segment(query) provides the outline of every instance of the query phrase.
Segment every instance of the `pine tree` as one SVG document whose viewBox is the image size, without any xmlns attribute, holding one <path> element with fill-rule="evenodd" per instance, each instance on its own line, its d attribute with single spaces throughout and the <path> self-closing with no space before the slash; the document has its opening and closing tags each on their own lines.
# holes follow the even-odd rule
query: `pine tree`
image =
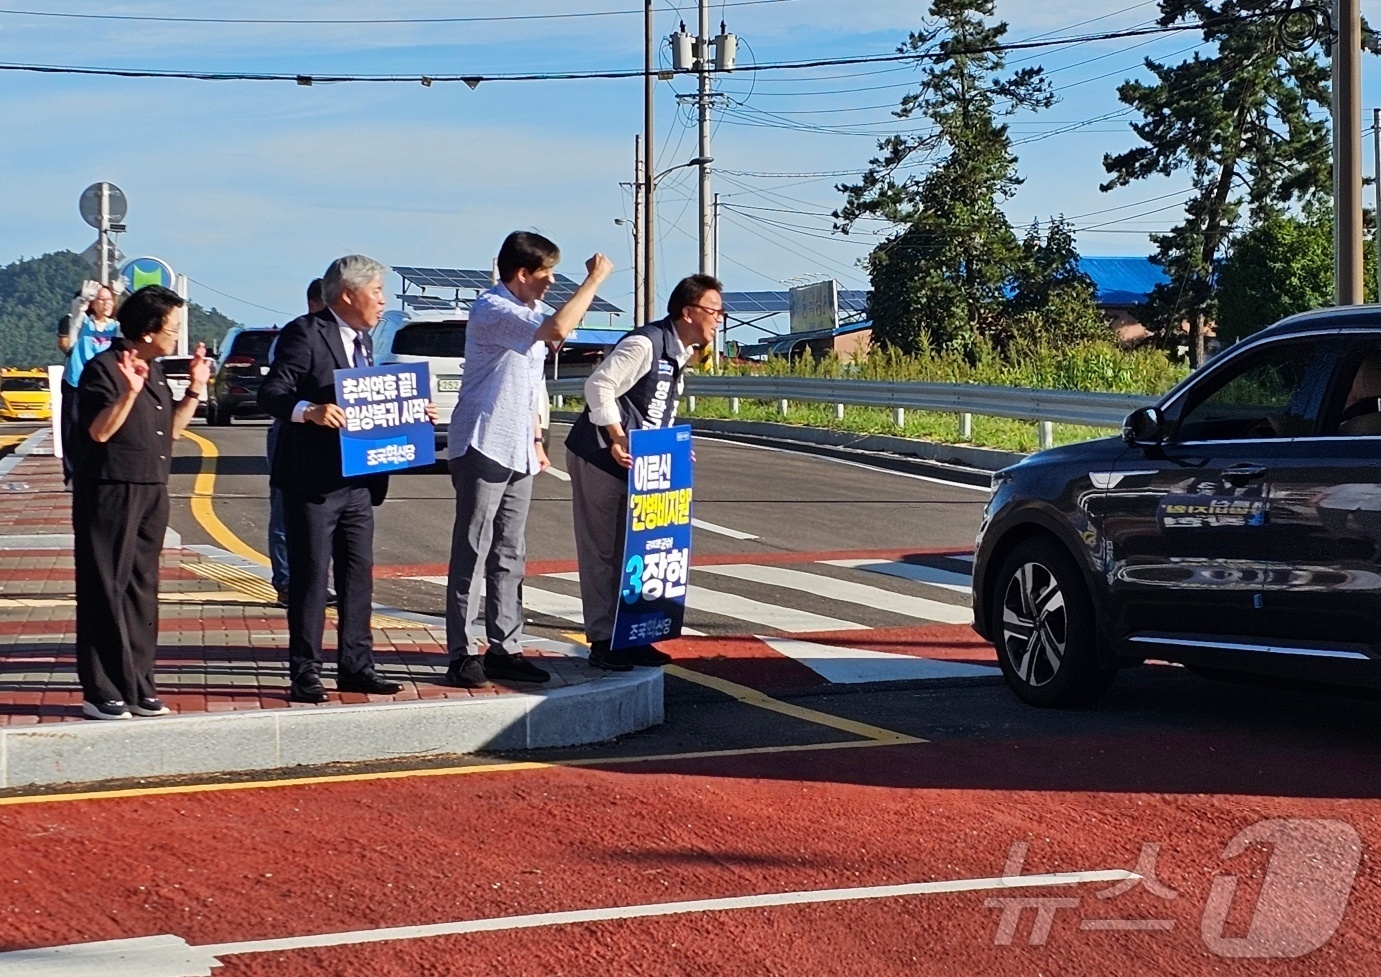
<svg viewBox="0 0 1381 977">
<path fill-rule="evenodd" d="M 1167 234 L 1151 237 L 1158 250 L 1153 259 L 1165 269 L 1170 282 L 1155 288 L 1146 305 L 1147 325 L 1167 348 L 1178 343 L 1182 323 L 1189 323 L 1189 358 L 1196 367 L 1205 356 L 1205 328 L 1215 315 L 1213 277 L 1216 265 L 1241 218 L 1244 205 L 1252 212 L 1300 201 L 1331 189 L 1329 131 L 1325 113 L 1329 102 L 1328 70 L 1312 51 L 1300 52 L 1287 44 L 1279 17 L 1293 4 L 1285 0 L 1160 0 L 1160 25 L 1198 22 L 1205 42 L 1217 48 L 1211 56 L 1196 55 L 1174 67 L 1146 60 L 1155 82 L 1128 81 L 1119 87 L 1119 99 L 1143 116 L 1132 128 L 1143 144 L 1120 154 L 1104 156 L 1104 167 L 1114 177 L 1101 187 L 1105 191 L 1156 175 L 1167 176 L 1183 170 L 1191 175 L 1192 189 L 1183 220 Z"/>
<path fill-rule="evenodd" d="M 1011 335 L 997 340 L 1000 346 L 1020 345 L 1062 348 L 1084 341 L 1109 338 L 1109 322 L 1096 305 L 1096 287 L 1091 277 L 1080 268 L 1078 252 L 1070 224 L 1062 218 L 1052 218 L 1043 233 L 1039 222 L 1033 222 L 1021 243 L 1021 261 L 1011 282 Z"/>
<path fill-rule="evenodd" d="M 879 217 L 900 227 L 871 253 L 868 263 L 873 292 L 870 310 L 875 342 L 909 352 L 925 348 L 971 353 L 980 339 L 998 330 L 1006 307 L 1006 287 L 1021 259 L 1021 247 L 1000 207 L 1020 186 L 1007 126 L 999 120 L 1021 110 L 1047 109 L 1055 100 L 1040 67 L 1028 67 L 1007 75 L 1003 53 L 996 49 L 1008 29 L 1005 23 L 992 23 L 994 0 L 931 0 L 929 21 L 898 50 L 915 55 L 923 76 L 918 90 L 905 96 L 895 114 L 899 120 L 927 120 L 929 127 L 884 138 L 859 183 L 839 185 L 847 200 L 835 214 L 838 229 L 846 234 L 861 217 Z M 919 163 L 931 164 L 922 177 L 915 170 Z"/>
</svg>

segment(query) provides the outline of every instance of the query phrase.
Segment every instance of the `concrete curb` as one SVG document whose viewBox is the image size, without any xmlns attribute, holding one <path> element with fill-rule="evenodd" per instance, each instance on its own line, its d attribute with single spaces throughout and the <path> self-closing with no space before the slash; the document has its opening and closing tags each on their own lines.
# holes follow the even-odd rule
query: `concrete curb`
<svg viewBox="0 0 1381 977">
<path fill-rule="evenodd" d="M 663 676 L 660 669 L 641 668 L 538 695 L 514 694 L 471 699 L 292 708 L 254 713 L 240 712 L 107 722 L 78 722 L 0 729 L 0 788 L 275 769 L 299 766 L 492 751 L 524 750 L 604 742 L 663 722 Z"/>
<path fill-rule="evenodd" d="M 1028 458 L 1026 454 L 972 446 L 948 444 L 887 435 L 874 435 L 786 424 L 691 417 L 682 419 L 696 431 L 711 434 L 737 435 L 781 442 L 785 445 L 796 444 L 845 448 L 855 451 L 898 455 L 940 464 L 958 466 L 984 472 L 993 472 Z M 553 419 L 573 422 L 579 415 L 574 412 L 552 412 Z"/>
</svg>

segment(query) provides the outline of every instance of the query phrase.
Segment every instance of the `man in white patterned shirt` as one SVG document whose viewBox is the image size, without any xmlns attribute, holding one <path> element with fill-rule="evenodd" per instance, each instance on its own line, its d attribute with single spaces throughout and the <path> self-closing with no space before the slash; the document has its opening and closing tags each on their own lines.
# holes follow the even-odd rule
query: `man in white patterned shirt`
<svg viewBox="0 0 1381 977">
<path fill-rule="evenodd" d="M 522 611 L 519 591 L 525 570 L 525 526 L 532 493 L 533 476 L 548 467 L 538 412 L 547 342 L 561 343 L 579 324 L 614 265 L 599 253 L 586 261 L 587 277 L 568 301 L 551 316 L 537 307 L 552 283 L 560 252 L 554 243 L 539 234 L 515 231 L 504 240 L 497 259 L 500 282 L 482 294 L 470 309 L 465 342 L 465 376 L 449 428 L 450 470 L 456 493 L 456 511 L 448 576 L 447 608 L 448 683 L 466 688 L 485 687 L 491 679 L 545 683 L 550 675 L 521 656 Z M 472 648 L 468 625 L 474 615 L 471 602 L 477 572 L 483 564 L 486 590 L 484 614 L 487 648 L 482 661 Z"/>
</svg>

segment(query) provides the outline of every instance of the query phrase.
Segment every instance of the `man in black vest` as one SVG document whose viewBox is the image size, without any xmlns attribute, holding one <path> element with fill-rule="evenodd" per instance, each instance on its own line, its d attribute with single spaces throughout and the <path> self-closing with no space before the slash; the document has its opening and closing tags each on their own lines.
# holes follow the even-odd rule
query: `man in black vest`
<svg viewBox="0 0 1381 977">
<path fill-rule="evenodd" d="M 724 314 L 721 282 L 711 276 L 699 274 L 680 280 L 668 300 L 668 317 L 634 330 L 624 337 L 587 380 L 584 389 L 586 406 L 566 440 L 568 471 L 571 477 L 574 522 L 585 633 L 590 643 L 590 663 L 607 670 L 626 671 L 635 665 L 660 666 L 671 658 L 651 645 L 613 651 L 610 647 L 620 587 L 620 572 L 626 533 L 627 471 L 632 465 L 628 437 L 630 430 L 673 426 L 683 382 L 682 372 L 696 349 L 712 343 Z"/>
<path fill-rule="evenodd" d="M 290 699 L 300 702 L 324 702 L 329 697 L 320 679 L 328 571 L 334 557 L 338 610 L 338 691 L 392 696 L 403 688 L 375 671 L 372 652 L 373 507 L 383 503 L 388 488 L 388 475 L 343 476 L 340 430 L 346 426 L 346 413 L 336 403 L 334 370 L 373 366 L 371 332 L 386 307 L 382 281 L 388 267 L 359 254 L 334 260 L 323 277 L 324 310 L 292 320 L 279 335 L 270 371 L 257 393 L 260 408 L 283 423 L 271 473 L 271 487 L 283 490 L 289 569 L 288 600 Z"/>
</svg>

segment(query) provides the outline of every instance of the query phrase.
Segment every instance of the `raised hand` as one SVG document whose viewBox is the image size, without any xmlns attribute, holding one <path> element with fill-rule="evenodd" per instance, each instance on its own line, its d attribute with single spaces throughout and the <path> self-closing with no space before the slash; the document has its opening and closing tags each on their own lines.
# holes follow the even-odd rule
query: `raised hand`
<svg viewBox="0 0 1381 977">
<path fill-rule="evenodd" d="M 586 262 L 587 276 L 602 282 L 613 273 L 614 266 L 611 260 L 601 253 L 596 253 Z"/>
<path fill-rule="evenodd" d="M 149 367 L 147 362 L 139 358 L 133 351 L 129 350 L 121 354 L 118 364 L 119 373 L 125 378 L 130 394 L 137 394 L 142 391 L 149 375 Z"/>
<path fill-rule="evenodd" d="M 198 343 L 189 366 L 190 388 L 204 393 L 211 373 L 211 362 L 207 354 L 205 343 Z"/>
</svg>

